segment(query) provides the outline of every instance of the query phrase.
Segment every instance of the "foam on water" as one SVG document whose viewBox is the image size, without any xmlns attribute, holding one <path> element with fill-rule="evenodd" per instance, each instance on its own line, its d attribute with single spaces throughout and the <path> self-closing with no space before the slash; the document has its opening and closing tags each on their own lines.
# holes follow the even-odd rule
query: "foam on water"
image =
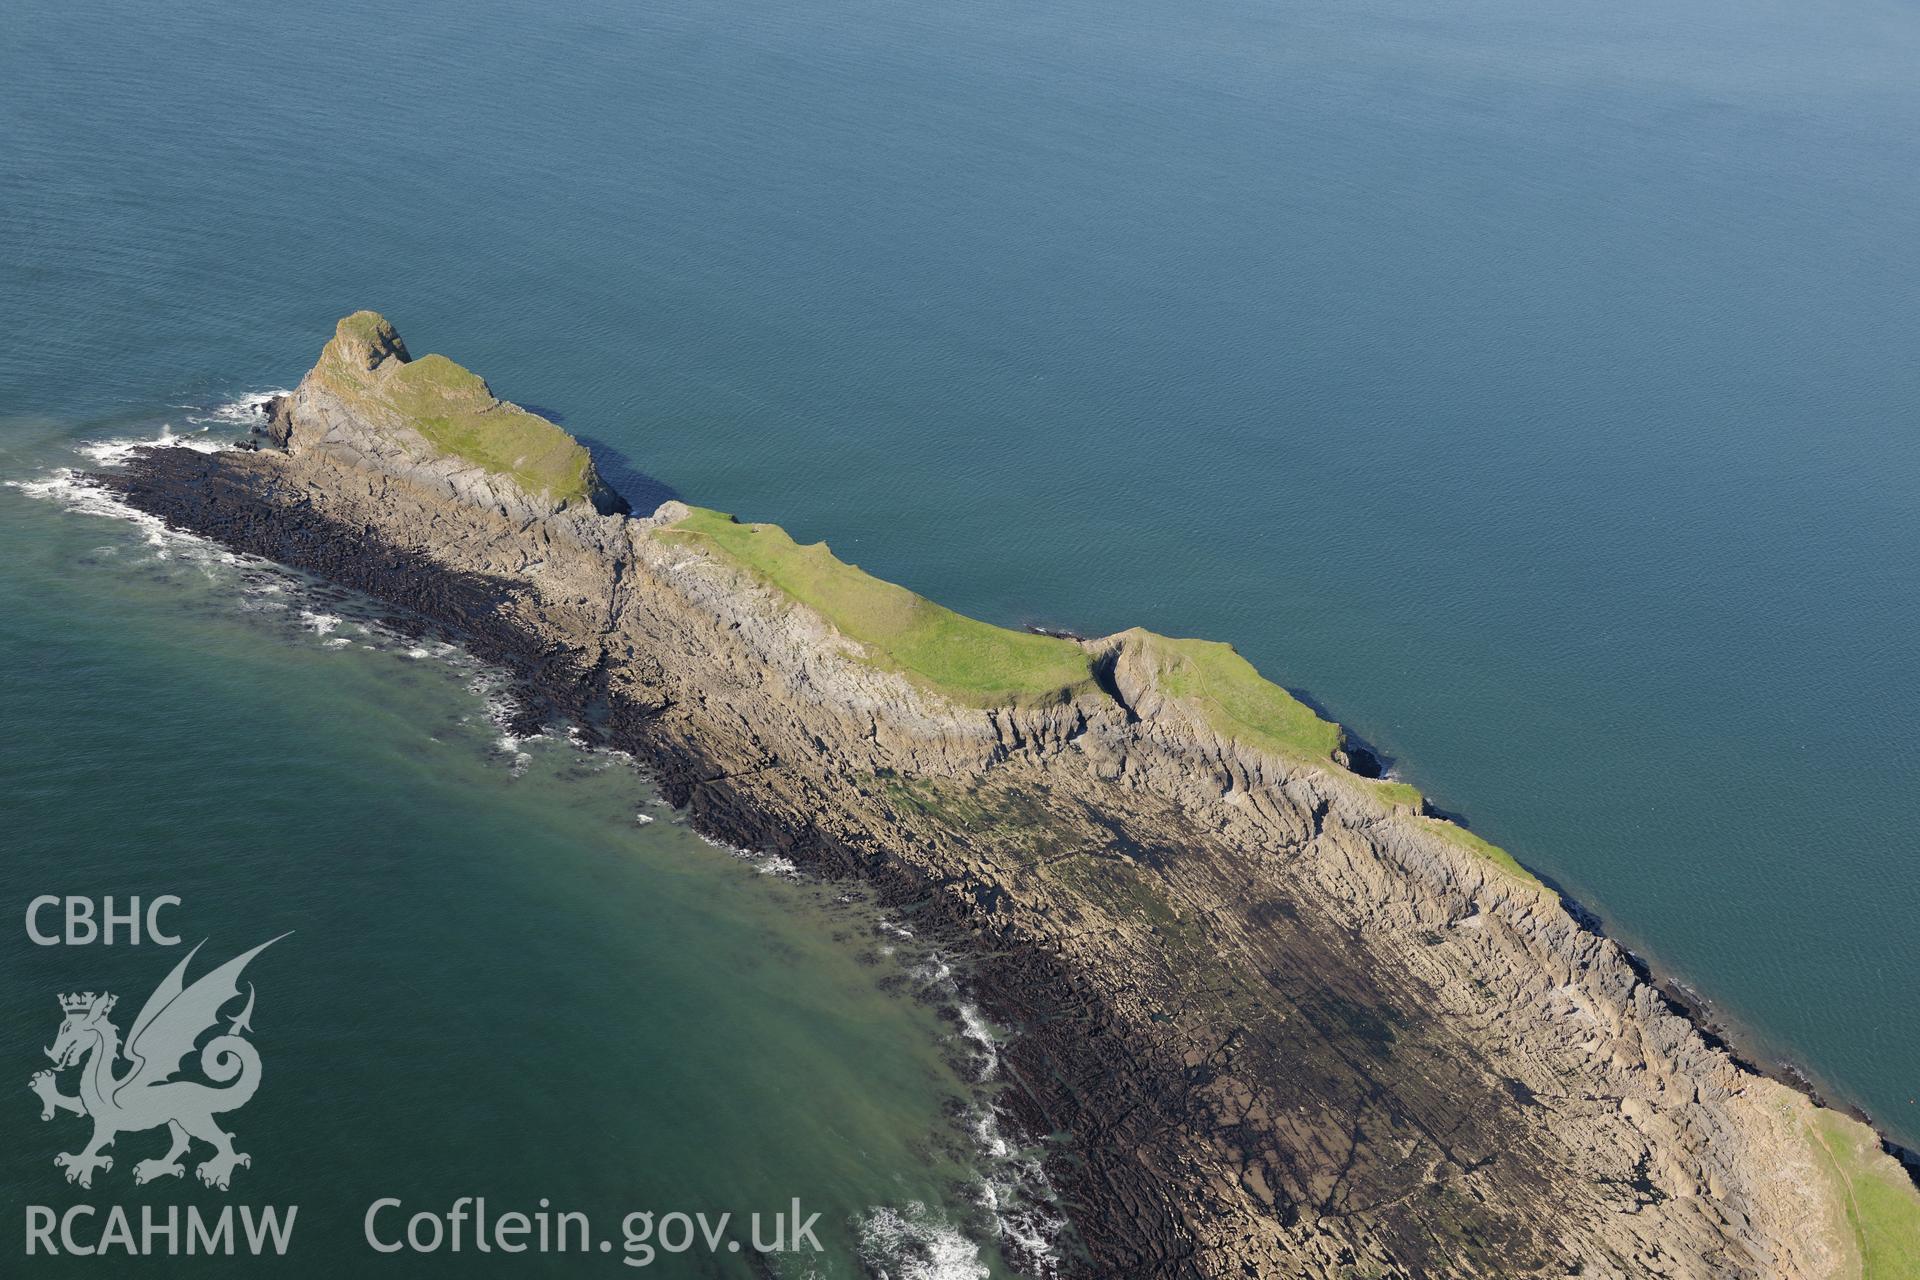
<svg viewBox="0 0 1920 1280">
<path fill-rule="evenodd" d="M 704 843 L 721 850 L 752 865 L 759 873 L 797 879 L 802 877 L 799 868 L 789 859 L 782 856 L 740 847 L 696 832 Z"/>
<path fill-rule="evenodd" d="M 993 1078 L 997 1071 L 999 1060 L 997 1040 L 991 1026 L 971 1002 L 960 1000 L 957 1005 L 962 1024 L 962 1036 L 974 1047 L 979 1067 L 979 1079 L 984 1082 Z"/>
<path fill-rule="evenodd" d="M 1059 1274 L 1063 1265 L 1058 1243 L 1069 1223 L 1055 1208 L 1057 1201 L 1040 1153 L 1021 1149 L 1007 1136 L 999 1110 L 990 1102 L 978 1105 L 970 1112 L 970 1132 L 980 1150 L 988 1155 L 985 1174 L 976 1185 L 976 1202 L 992 1217 L 999 1237 L 1008 1254 L 1027 1274 L 1046 1280 Z"/>
<path fill-rule="evenodd" d="M 545 729 L 525 736 L 511 731 L 521 709 L 509 691 L 509 680 L 506 673 L 496 669 L 483 667 L 474 672 L 467 684 L 468 691 L 483 700 L 484 715 L 499 732 L 494 744 L 497 750 L 513 759 L 515 776 L 522 774 L 532 758 L 522 749 L 525 744 L 549 737 Z"/>
<path fill-rule="evenodd" d="M 149 563 L 196 569 L 227 592 L 240 612 L 263 615 L 285 615 L 291 625 L 326 649 L 347 649 L 357 643 L 378 650 L 396 650 L 415 658 L 430 658 L 467 668 L 475 663 L 451 643 L 413 641 L 382 625 L 376 616 L 344 617 L 340 598 L 268 560 L 234 552 L 196 534 L 169 528 L 162 519 L 137 509 L 91 478 L 91 471 L 123 467 L 142 449 L 180 448 L 211 454 L 230 447 L 234 437 L 211 429 L 215 424 L 240 428 L 257 420 L 261 405 L 280 391 L 250 393 L 187 417 L 202 426 L 192 432 L 176 433 L 171 423 L 162 423 L 157 435 L 119 437 L 82 441 L 73 450 L 87 462 L 84 467 L 55 467 L 37 478 L 9 480 L 4 484 L 31 497 L 52 502 L 74 513 L 111 519 L 136 529 L 151 552 Z M 100 547 L 99 555 L 118 555 L 124 547 Z M 344 626 L 360 639 L 334 633 Z"/>
<path fill-rule="evenodd" d="M 879 1280 L 986 1280 L 991 1274 L 978 1249 L 958 1228 L 920 1201 L 911 1201 L 902 1209 L 876 1207 L 859 1225 L 862 1259 Z"/>
<path fill-rule="evenodd" d="M 300 620 L 319 636 L 324 637 L 330 634 L 342 621 L 340 615 L 328 614 L 302 608 L 299 612 Z"/>
<path fill-rule="evenodd" d="M 71 468 L 60 468 L 36 480 L 8 480 L 6 484 L 32 497 L 54 502 L 77 513 L 123 520 L 139 528 L 158 559 L 168 559 L 176 546 L 185 545 L 192 541 L 191 536 L 172 533 L 159 518 L 137 510 L 128 505 L 115 494 L 90 481 L 83 473 Z"/>
<path fill-rule="evenodd" d="M 268 402 L 275 398 L 289 393 L 286 389 L 277 388 L 248 394 L 199 414 L 189 413 L 187 421 L 204 424 L 218 423 L 238 426 L 251 427 L 260 421 Z"/>
<path fill-rule="evenodd" d="M 193 549 L 199 561 L 238 563 L 242 558 L 193 535 L 169 530 L 159 518 L 132 508 L 116 495 L 94 483 L 79 468 L 59 467 L 34 480 L 9 480 L 4 483 L 32 497 L 55 502 L 75 512 L 127 521 L 139 528 L 158 559 L 170 559 L 177 550 Z M 123 467 L 138 450 L 152 448 L 184 448 L 203 453 L 215 453 L 230 446 L 230 440 L 212 433 L 207 424 L 187 434 L 176 434 L 171 423 L 162 423 L 157 437 L 124 437 L 84 441 L 75 446 L 75 452 L 98 469 Z M 274 392 L 253 394 L 211 409 L 205 417 L 189 417 L 190 422 L 244 424 Z"/>
<path fill-rule="evenodd" d="M 230 446 L 229 441 L 211 434 L 206 425 L 192 433 L 176 435 L 171 424 L 162 424 L 160 434 L 152 438 L 122 438 L 84 442 L 75 451 L 98 466 L 117 467 L 129 461 L 136 450 L 147 448 L 166 447 L 186 448 L 200 453 L 216 453 Z"/>
</svg>

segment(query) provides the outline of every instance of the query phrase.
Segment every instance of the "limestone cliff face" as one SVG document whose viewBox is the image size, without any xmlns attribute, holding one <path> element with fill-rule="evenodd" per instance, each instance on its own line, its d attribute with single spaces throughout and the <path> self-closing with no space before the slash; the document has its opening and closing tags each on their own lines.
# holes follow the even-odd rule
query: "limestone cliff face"
<svg viewBox="0 0 1920 1280">
<path fill-rule="evenodd" d="M 155 455 L 115 483 L 136 503 L 244 549 L 280 557 L 460 625 L 568 707 L 603 705 L 612 738 L 641 755 L 705 829 L 871 877 L 977 941 L 977 994 L 1020 1032 L 1005 1061 L 1029 1121 L 1073 1138 L 1058 1172 L 1098 1276 L 1872 1276 L 1871 1246 L 1848 1222 L 1849 1190 L 1864 1178 L 1920 1204 L 1865 1128 L 1739 1066 L 1641 979 L 1615 944 L 1580 927 L 1552 892 L 1392 788 L 1259 740 L 1173 676 L 1184 645 L 1136 631 L 1081 644 L 1096 680 L 1035 705 L 968 705 L 898 669 L 754 568 L 685 533 L 688 509 L 671 502 L 644 519 L 599 514 L 606 502 L 542 500 L 436 448 L 380 398 L 341 392 L 335 372 L 317 369 L 283 409 L 289 452 Z M 385 324 L 336 338 L 325 357 L 378 380 L 406 351 Z"/>
</svg>

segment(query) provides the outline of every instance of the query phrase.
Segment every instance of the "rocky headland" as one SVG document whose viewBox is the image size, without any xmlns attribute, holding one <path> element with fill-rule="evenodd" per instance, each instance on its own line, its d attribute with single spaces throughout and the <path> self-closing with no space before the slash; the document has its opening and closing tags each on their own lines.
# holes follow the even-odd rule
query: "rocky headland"
<svg viewBox="0 0 1920 1280">
<path fill-rule="evenodd" d="M 676 502 L 630 515 L 577 442 L 444 357 L 413 359 L 386 320 L 366 311 L 345 319 L 298 390 L 270 406 L 271 447 L 213 453 L 157 448 L 97 480 L 176 526 L 370 593 L 517 673 L 534 708 L 635 754 L 708 835 L 870 881 L 969 947 L 973 989 L 990 1015 L 1018 1032 L 1004 1055 L 1011 1102 L 1034 1132 L 1067 1134 L 1053 1173 L 1096 1276 L 1393 1277 L 1443 1276 L 1880 1277 L 1912 1274 L 1920 1251 L 1920 1197 L 1869 1127 L 1741 1064 L 1510 856 L 1428 810 L 1410 786 L 1349 768 L 1341 732 L 1259 675 L 1225 645 L 1132 631 L 1095 639 L 1013 632 L 962 617 L 764 526 Z"/>
</svg>

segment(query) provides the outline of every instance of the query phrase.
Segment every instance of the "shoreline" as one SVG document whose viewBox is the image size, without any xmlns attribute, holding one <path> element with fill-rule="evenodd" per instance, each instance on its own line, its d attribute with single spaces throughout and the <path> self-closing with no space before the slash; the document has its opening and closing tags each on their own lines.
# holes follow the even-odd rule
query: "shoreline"
<svg viewBox="0 0 1920 1280">
<path fill-rule="evenodd" d="M 1752 1075 L 1779 1083 L 1805 1096 L 1817 1106 L 1841 1111 L 1872 1129 L 1884 1152 L 1899 1162 L 1916 1187 L 1920 1189 L 1920 1151 L 1896 1141 L 1858 1101 L 1820 1083 L 1810 1069 L 1787 1055 L 1760 1052 L 1757 1043 L 1765 1036 L 1721 1013 L 1711 997 L 1684 979 L 1659 967 L 1655 960 L 1634 949 L 1609 930 L 1603 916 L 1566 890 L 1559 881 L 1524 861 L 1522 866 L 1558 897 L 1561 905 L 1584 931 L 1615 944 L 1641 981 L 1660 995 L 1674 1013 L 1690 1022 L 1709 1045 L 1724 1051 L 1737 1066 Z M 1347 750 L 1381 765 L 1382 773 L 1366 773 L 1363 766 L 1349 765 L 1364 776 L 1399 777 L 1394 767 L 1398 762 L 1339 722 L 1315 699 L 1302 699 L 1341 729 Z M 1471 821 L 1459 811 L 1439 807 L 1424 801 L 1425 811 L 1471 830 Z"/>
<path fill-rule="evenodd" d="M 95 481 L 165 523 L 374 597 L 512 674 L 519 730 L 558 720 L 632 756 L 697 832 L 835 877 L 856 876 L 970 970 L 979 1008 L 1013 1035 L 1002 1055 L 1005 1111 L 1028 1134 L 1071 1134 L 1072 1148 L 1048 1147 L 1047 1170 L 1093 1275 L 1388 1277 L 1600 1269 L 1625 1274 L 1818 1277 L 1870 1248 L 1840 1213 L 1864 1178 L 1913 1190 L 1871 1132 L 1735 1058 L 1704 1006 L 1606 936 L 1593 915 L 1392 778 L 1381 754 L 1262 677 L 1227 645 L 1131 630 L 1096 639 L 1010 631 L 959 616 L 764 526 L 673 502 L 631 517 L 575 440 L 508 405 L 516 431 L 540 440 L 569 489 L 546 497 L 476 454 L 432 443 L 400 401 L 426 376 L 472 416 L 493 411 L 484 382 L 437 356 L 416 365 L 387 322 L 364 311 L 346 319 L 297 393 L 266 404 L 268 447 L 220 451 L 148 450 Z"/>
<path fill-rule="evenodd" d="M 482 583 L 417 554 L 397 550 L 315 517 L 320 526 L 293 541 L 309 549 L 303 557 L 282 540 L 246 535 L 253 522 L 195 518 L 186 497 L 205 476 L 166 475 L 161 460 L 188 462 L 213 455 L 158 445 L 137 450 L 123 471 L 88 473 L 88 477 L 148 514 L 237 550 L 282 563 L 380 602 L 407 635 L 443 638 L 509 673 L 515 713 L 502 727 L 511 734 L 531 734 L 557 720 L 579 729 L 589 745 L 629 752 L 698 834 L 723 844 L 787 858 L 825 880 L 850 877 L 872 889 L 880 906 L 924 922 L 921 912 L 936 905 L 934 941 L 965 955 L 968 966 L 991 978 L 995 968 L 1020 967 L 1027 959 L 999 955 L 927 885 L 911 877 L 886 874 L 884 865 L 847 850 L 814 843 L 754 817 L 750 808 L 725 793 L 725 777 L 696 758 L 662 751 L 644 729 L 655 709 L 608 702 L 604 684 L 585 694 L 535 637 L 498 622 L 493 611 L 501 586 Z M 1618 946 L 1634 972 L 1713 1047 L 1721 1048 L 1746 1073 L 1783 1084 L 1825 1108 L 1836 1105 L 1795 1061 L 1753 1052 L 1738 1030 L 1715 1017 L 1711 1000 L 1614 938 L 1601 917 L 1548 877 L 1541 880 L 1584 931 Z M 1050 1124 L 1018 1066 L 1024 1031 L 1016 1030 L 1001 1055 L 1018 1087 L 1006 1092 L 1009 1116 L 1028 1135 L 1048 1133 Z M 974 1000 L 998 1025 L 1019 1029 L 1043 1018 L 1052 1000 L 1010 1001 L 987 993 L 1010 989 L 990 980 Z M 1880 1144 L 1920 1187 L 1920 1153 L 1894 1142 L 1859 1104 L 1845 1099 L 1838 1108 L 1872 1128 Z M 1046 1167 L 1065 1210 L 1075 1174 L 1050 1151 Z M 1344 750 L 1385 763 L 1386 755 L 1341 726 Z M 1035 626 L 1033 633 L 1085 640 L 1067 629 Z M 1059 1000 L 1080 998 L 1073 983 L 1061 980 Z M 180 503 L 142 502 L 142 496 L 168 492 Z M 234 442 L 244 452 L 263 447 L 249 436 Z M 278 396 L 260 405 L 261 416 L 273 417 Z M 1362 764 L 1353 770 L 1364 777 L 1393 776 L 1387 769 L 1371 774 Z M 1077 1233 L 1087 1231 L 1083 1213 L 1071 1216 Z"/>
<path fill-rule="evenodd" d="M 1891 1138 L 1859 1101 L 1819 1084 L 1811 1070 L 1787 1055 L 1758 1052 L 1759 1032 L 1737 1024 L 1718 1012 L 1716 1003 L 1696 986 L 1656 966 L 1655 962 L 1622 941 L 1607 928 L 1604 917 L 1566 890 L 1560 882 L 1523 861 L 1521 865 L 1558 896 L 1561 905 L 1589 934 L 1616 944 L 1641 981 L 1657 992 L 1673 1012 L 1690 1022 L 1709 1045 L 1723 1050 L 1743 1071 L 1793 1088 L 1819 1106 L 1839 1110 L 1871 1128 L 1885 1152 L 1900 1163 L 1920 1189 L 1920 1152 Z M 1337 719 L 1320 699 L 1295 688 L 1289 693 L 1340 730 L 1342 763 L 1359 776 L 1400 782 L 1399 761 Z M 1029 621 L 1022 628 L 1033 634 L 1084 641 L 1091 637 L 1062 625 Z M 1423 799 L 1423 811 L 1472 830 L 1471 820 L 1458 810 L 1441 808 Z"/>
<path fill-rule="evenodd" d="M 1820 1107 L 1839 1110 L 1871 1128 L 1885 1152 L 1900 1163 L 1920 1189 L 1920 1149 L 1903 1145 L 1886 1132 L 1860 1102 L 1818 1081 L 1811 1069 L 1787 1055 L 1757 1051 L 1764 1034 L 1722 1015 L 1712 998 L 1688 981 L 1659 967 L 1654 960 L 1631 947 L 1608 929 L 1604 917 L 1538 868 L 1521 861 L 1522 867 L 1558 896 L 1562 908 L 1588 933 L 1615 944 L 1643 983 L 1659 993 L 1674 1013 L 1690 1022 L 1708 1044 L 1724 1051 L 1743 1071 L 1793 1088 Z M 1299 689 L 1288 689 L 1293 696 L 1340 730 L 1342 764 L 1359 776 L 1404 782 L 1398 768 L 1400 761 L 1338 719 L 1320 699 Z M 1473 831 L 1472 821 L 1460 810 L 1442 808 L 1423 796 L 1422 811 Z M 1083 640 L 1088 637 L 1062 627 L 1027 622 L 1026 629 L 1035 633 Z"/>
<path fill-rule="evenodd" d="M 1022 1142 L 1046 1149 L 1045 1169 L 1079 1244 L 1091 1233 L 1118 1241 L 1138 1226 L 1127 1219 L 1101 1220 L 1088 1208 L 1099 1200 L 1078 1193 L 1080 1163 L 1043 1139 L 1057 1130 L 1036 1097 L 1045 1065 L 1024 1062 L 1039 1045 L 1028 1040 L 1053 1007 L 1084 998 L 1085 992 L 1054 974 L 1046 957 L 1012 954 L 983 940 L 948 896 L 889 863 L 759 818 L 730 785 L 725 771 L 695 756 L 668 749 L 646 726 L 658 710 L 608 696 L 602 673 L 584 687 L 567 664 L 538 638 L 500 621 L 494 613 L 499 588 L 312 515 L 311 524 L 288 530 L 283 515 L 244 511 L 238 494 L 218 492 L 203 505 L 211 455 L 158 446 L 136 451 L 119 471 L 87 473 L 87 478 L 147 514 L 236 551 L 262 557 L 371 599 L 391 614 L 387 624 L 412 639 L 432 638 L 452 643 L 507 674 L 513 712 L 500 726 L 508 735 L 527 736 L 557 722 L 579 729 L 585 747 L 627 752 L 696 834 L 719 845 L 785 859 L 825 881 L 851 880 L 871 890 L 877 907 L 911 921 L 920 945 L 950 949 L 967 968 L 969 1000 L 1012 1036 L 998 1046 L 1000 1063 L 1012 1085 L 1000 1099 Z M 1032 1264 L 1016 1237 L 999 1241 L 1016 1265 Z M 1069 1255 L 1052 1274 L 1098 1276 Z M 286 536 L 265 536 L 267 526 Z"/>
</svg>

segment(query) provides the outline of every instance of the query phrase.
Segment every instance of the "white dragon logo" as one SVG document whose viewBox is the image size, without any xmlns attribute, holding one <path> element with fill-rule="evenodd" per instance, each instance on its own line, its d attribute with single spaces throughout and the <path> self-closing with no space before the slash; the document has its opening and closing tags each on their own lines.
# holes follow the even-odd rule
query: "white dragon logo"
<svg viewBox="0 0 1920 1280">
<path fill-rule="evenodd" d="M 62 1111 L 94 1118 L 94 1135 L 83 1151 L 55 1156 L 68 1181 L 90 1189 L 95 1170 L 110 1171 L 114 1161 L 102 1153 L 120 1134 L 168 1126 L 172 1147 L 162 1158 L 141 1160 L 133 1169 L 136 1184 L 185 1173 L 180 1160 L 196 1138 L 214 1147 L 214 1154 L 196 1167 L 196 1175 L 209 1186 L 227 1190 L 236 1166 L 251 1166 L 251 1156 L 234 1150 L 232 1138 L 213 1118 L 246 1105 L 258 1087 L 261 1069 L 258 1052 L 242 1035 L 249 1032 L 255 994 L 249 983 L 247 1002 L 226 1033 L 210 1038 L 199 1053 L 200 1070 L 220 1088 L 190 1080 L 173 1080 L 202 1035 L 218 1023 L 221 1008 L 239 995 L 238 978 L 247 964 L 278 937 L 241 955 L 186 986 L 183 975 L 200 948 L 197 944 L 151 995 L 132 1025 L 123 1053 L 133 1067 L 116 1078 L 113 1068 L 122 1051 L 118 1030 L 109 1019 L 118 997 L 90 992 L 59 997 L 64 1018 L 53 1046 L 44 1050 L 56 1068 L 35 1074 L 28 1087 L 43 1100 L 42 1121 Z M 55 1073 L 83 1062 L 77 1097 L 59 1093 Z"/>
</svg>

